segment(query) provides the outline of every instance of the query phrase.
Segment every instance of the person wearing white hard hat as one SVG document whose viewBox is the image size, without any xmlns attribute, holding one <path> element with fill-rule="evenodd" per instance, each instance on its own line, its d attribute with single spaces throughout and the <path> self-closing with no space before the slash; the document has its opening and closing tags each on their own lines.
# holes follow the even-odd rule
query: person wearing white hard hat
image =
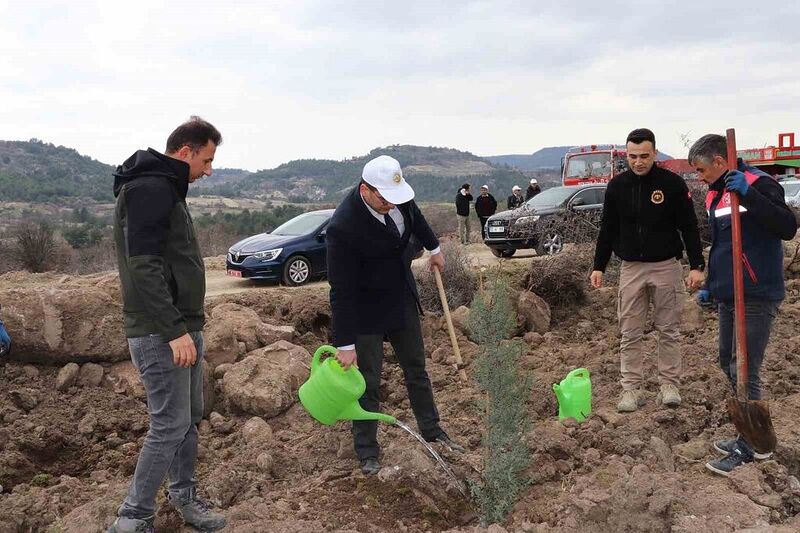
<svg viewBox="0 0 800 533">
<path fill-rule="evenodd" d="M 414 255 L 423 247 L 430 252 L 428 268 L 443 271 L 445 261 L 437 238 L 414 201 L 414 191 L 404 178 L 400 164 L 393 158 L 383 154 L 364 165 L 361 181 L 346 196 L 336 209 L 326 230 L 328 275 L 332 316 L 332 342 L 337 348 L 336 358 L 345 369 L 356 364 L 366 380 L 366 390 L 359 403 L 366 411 L 378 411 L 384 339 L 390 342 L 403 372 L 411 406 L 421 434 L 428 442 L 438 442 L 452 450 L 463 451 L 461 447 L 453 443 L 441 427 L 430 380 L 425 367 L 425 353 L 419 317 L 422 310 L 411 265 Z M 375 475 L 380 469 L 376 421 L 353 421 L 354 446 L 364 475 Z"/>
<path fill-rule="evenodd" d="M 507 199 L 507 209 L 512 210 L 517 208 L 521 206 L 525 201 L 521 193 L 521 188 L 515 184 L 512 189 L 512 194 Z"/>
<path fill-rule="evenodd" d="M 538 184 L 538 181 L 534 178 L 532 178 L 528 187 L 526 191 L 525 199 L 526 201 L 535 196 L 541 192 L 541 188 Z"/>
<path fill-rule="evenodd" d="M 475 201 L 475 211 L 480 221 L 482 240 L 486 238 L 486 231 L 485 226 L 488 219 L 491 216 L 497 211 L 497 201 L 489 192 L 488 185 L 482 185 L 480 188 L 480 194 Z"/>
</svg>

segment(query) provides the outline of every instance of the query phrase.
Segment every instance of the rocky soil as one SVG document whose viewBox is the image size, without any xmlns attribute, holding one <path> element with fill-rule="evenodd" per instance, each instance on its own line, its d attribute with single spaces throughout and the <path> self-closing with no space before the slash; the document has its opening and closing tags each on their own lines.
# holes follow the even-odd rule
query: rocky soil
<svg viewBox="0 0 800 533">
<path fill-rule="evenodd" d="M 767 354 L 764 376 L 780 444 L 773 460 L 747 465 L 728 479 L 707 473 L 703 463 L 715 456 L 710 442 L 733 435 L 725 410 L 728 387 L 716 365 L 716 317 L 688 300 L 684 317 L 684 404 L 676 409 L 657 407 L 654 360 L 648 357 L 647 405 L 632 415 L 616 414 L 618 367 L 614 288 L 590 292 L 587 304 L 567 312 L 551 313 L 544 302 L 529 293 L 514 297 L 520 306 L 520 330 L 529 348 L 522 365 L 535 377 L 529 400 L 533 424 L 526 438 L 534 459 L 528 472 L 532 483 L 505 524 L 490 527 L 490 531 L 566 532 L 635 531 L 787 532 L 800 530 L 800 394 L 800 280 L 790 280 Z M 197 474 L 202 494 L 226 515 L 230 532 L 406 531 L 411 532 L 480 532 L 476 511 L 418 444 L 395 427 L 380 427 L 384 469 L 375 477 L 363 477 L 356 466 L 348 423 L 325 428 L 311 419 L 297 402 L 296 390 L 307 376 L 311 352 L 327 339 L 330 317 L 325 287 L 293 289 L 270 287 L 211 298 L 207 303 L 206 417 L 200 425 L 201 445 Z M 148 425 L 144 392 L 122 342 L 119 294 L 113 274 L 66 278 L 10 274 L 0 276 L 0 295 L 4 319 L 16 341 L 14 357 L 0 366 L 0 532 L 96 532 L 108 527 L 123 497 Z M 473 362 L 480 348 L 468 339 L 466 307 L 453 312 L 469 383 L 458 381 L 443 319 L 427 314 L 423 322 L 430 372 L 445 429 L 468 450 L 463 456 L 440 450 L 461 479 L 478 481 L 482 467 L 481 434 L 482 395 L 472 380 Z M 559 422 L 551 385 L 577 366 L 590 369 L 594 390 L 594 413 L 585 423 Z M 413 423 L 399 367 L 388 350 L 381 390 L 385 412 Z M 164 504 L 157 517 L 157 531 L 182 531 L 181 519 Z M 646 338 L 649 353 L 655 349 L 655 333 Z"/>
</svg>

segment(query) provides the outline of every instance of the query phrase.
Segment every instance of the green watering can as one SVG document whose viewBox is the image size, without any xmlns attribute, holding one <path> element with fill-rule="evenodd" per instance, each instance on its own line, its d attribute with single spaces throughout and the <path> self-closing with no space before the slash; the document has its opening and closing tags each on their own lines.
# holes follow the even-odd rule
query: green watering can
<svg viewBox="0 0 800 533">
<path fill-rule="evenodd" d="M 337 349 L 325 344 L 316 350 L 312 358 L 310 378 L 299 388 L 299 400 L 311 416 L 324 425 L 332 425 L 341 420 L 377 420 L 392 424 L 398 422 L 395 418 L 385 414 L 365 411 L 358 402 L 365 392 L 366 384 L 362 375 L 356 367 L 352 366 L 346 371 L 333 356 L 320 362 L 322 354 L 336 355 Z"/>
<path fill-rule="evenodd" d="M 580 422 L 591 414 L 591 383 L 589 371 L 584 368 L 579 368 L 571 371 L 559 384 L 553 384 L 553 390 L 557 397 L 559 404 L 559 419 L 573 418 Z"/>
</svg>

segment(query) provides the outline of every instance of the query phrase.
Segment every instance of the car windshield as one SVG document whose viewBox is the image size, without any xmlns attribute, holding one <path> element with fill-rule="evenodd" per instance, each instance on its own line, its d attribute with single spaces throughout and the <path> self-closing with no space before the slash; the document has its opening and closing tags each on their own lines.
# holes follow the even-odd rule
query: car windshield
<svg viewBox="0 0 800 533">
<path fill-rule="evenodd" d="M 304 213 L 286 222 L 271 232 L 272 235 L 293 236 L 298 236 L 307 234 L 313 231 L 330 218 L 330 214 L 318 213 Z"/>
<path fill-rule="evenodd" d="M 569 197 L 576 192 L 576 189 L 572 187 L 554 187 L 545 190 L 532 198 L 526 202 L 525 206 L 530 209 L 555 207 L 563 205 Z"/>
<path fill-rule="evenodd" d="M 565 176 L 568 178 L 578 178 L 607 177 L 611 175 L 612 165 L 612 158 L 610 153 L 589 153 L 573 155 L 568 158 Z"/>
<path fill-rule="evenodd" d="M 785 196 L 795 196 L 800 190 L 800 182 L 794 183 L 782 184 L 785 192 Z"/>
</svg>

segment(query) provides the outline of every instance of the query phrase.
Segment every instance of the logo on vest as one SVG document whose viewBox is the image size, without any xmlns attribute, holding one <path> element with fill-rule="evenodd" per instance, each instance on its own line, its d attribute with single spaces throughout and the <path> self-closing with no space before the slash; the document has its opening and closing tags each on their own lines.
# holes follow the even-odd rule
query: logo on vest
<svg viewBox="0 0 800 533">
<path fill-rule="evenodd" d="M 664 193 L 660 190 L 655 190 L 651 195 L 651 202 L 654 204 L 659 204 L 663 203 L 664 199 Z"/>
</svg>

